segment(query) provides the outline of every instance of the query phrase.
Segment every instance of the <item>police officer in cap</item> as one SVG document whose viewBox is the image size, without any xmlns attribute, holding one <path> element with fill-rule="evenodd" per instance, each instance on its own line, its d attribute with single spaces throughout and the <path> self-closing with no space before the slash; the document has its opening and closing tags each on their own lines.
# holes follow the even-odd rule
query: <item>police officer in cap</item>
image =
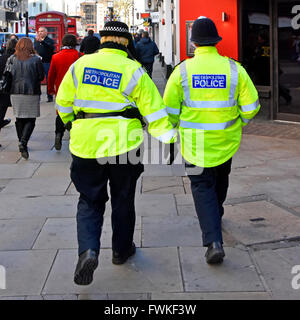
<svg viewBox="0 0 300 320">
<path fill-rule="evenodd" d="M 221 220 L 224 213 L 223 204 L 226 198 L 229 182 L 229 177 L 233 155 L 237 152 L 241 139 L 242 128 L 256 115 L 260 108 L 257 91 L 244 68 L 238 62 L 220 55 L 215 45 L 222 40 L 213 21 L 205 17 L 200 17 L 193 23 L 191 39 L 196 48 L 194 57 L 183 62 L 175 68 L 168 81 L 164 95 L 164 101 L 167 106 L 172 123 L 179 127 L 182 154 L 186 162 L 186 170 L 190 180 L 194 202 L 202 233 L 203 245 L 208 248 L 205 255 L 207 263 L 212 264 L 222 262 L 225 255 L 223 247 Z"/>
<path fill-rule="evenodd" d="M 70 140 L 70 149 L 73 159 L 71 167 L 71 178 L 80 195 L 77 214 L 78 253 L 79 257 L 74 276 L 74 282 L 79 285 L 89 285 L 93 279 L 93 274 L 98 265 L 98 257 L 100 249 L 100 239 L 106 202 L 108 201 L 107 184 L 109 180 L 110 187 L 112 214 L 112 263 L 119 265 L 125 263 L 128 258 L 135 254 L 136 249 L 133 240 L 135 224 L 135 191 L 137 180 L 143 171 L 143 166 L 139 158 L 139 149 L 143 141 L 143 130 L 142 126 L 143 118 L 149 123 L 148 129 L 149 133 L 160 141 L 167 143 L 172 142 L 176 135 L 176 131 L 171 123 L 159 92 L 155 85 L 140 64 L 132 58 L 127 49 L 132 46 L 132 37 L 126 24 L 112 21 L 105 24 L 104 29 L 100 31 L 101 39 L 101 49 L 95 53 L 83 56 L 74 63 L 66 74 L 59 88 L 56 101 L 59 114 L 64 123 L 71 123 Z"/>
</svg>

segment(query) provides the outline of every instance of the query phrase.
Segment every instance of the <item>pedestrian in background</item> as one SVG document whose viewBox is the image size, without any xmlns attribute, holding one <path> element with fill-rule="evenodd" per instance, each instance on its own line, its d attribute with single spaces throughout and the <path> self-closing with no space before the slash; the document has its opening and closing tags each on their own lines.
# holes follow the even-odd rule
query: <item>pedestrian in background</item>
<svg viewBox="0 0 300 320">
<path fill-rule="evenodd" d="M 159 52 L 158 48 L 154 41 L 151 40 L 147 31 L 142 32 L 142 36 L 141 40 L 136 44 L 136 50 L 138 61 L 141 62 L 146 69 L 150 77 L 152 78 L 152 74 L 153 68 L 154 58 Z"/>
<path fill-rule="evenodd" d="M 8 108 L 11 104 L 10 98 L 10 94 L 6 93 L 1 93 L 0 96 L 0 129 L 7 125 L 11 122 L 11 119 L 4 119 Z M 18 41 L 15 39 L 10 39 L 12 40 L 8 40 L 6 46 L 6 50 L 2 56 L 0 56 L 0 78 L 1 78 L 5 69 L 7 61 L 8 60 L 10 56 L 14 54 L 16 45 Z"/>
<path fill-rule="evenodd" d="M 48 36 L 48 32 L 46 28 L 41 26 L 38 30 L 37 35 L 34 42 L 34 48 L 38 54 L 42 57 L 42 60 L 47 82 L 48 82 L 48 75 L 50 67 L 51 61 L 53 55 L 55 50 L 54 41 L 50 38 Z M 53 102 L 53 96 L 49 94 L 47 94 L 47 102 Z M 47 91 L 48 93 L 48 88 Z"/>
<path fill-rule="evenodd" d="M 23 158 L 28 159 L 29 155 L 27 145 L 35 126 L 36 118 L 40 116 L 40 106 L 41 82 L 44 78 L 45 74 L 41 58 L 36 53 L 30 38 L 25 37 L 19 40 L 16 46 L 16 52 L 7 61 L 7 67 L 10 63 L 10 70 L 12 75 L 11 100 L 16 122 L 15 122 L 17 134 L 19 141 L 19 150 Z"/>
<path fill-rule="evenodd" d="M 77 44 L 77 40 L 75 35 L 70 34 L 66 34 L 62 40 L 62 47 L 60 52 L 53 55 L 49 71 L 48 78 L 48 95 L 57 95 L 58 90 L 61 82 L 65 74 L 69 68 L 82 54 L 78 52 L 75 48 Z M 65 130 L 64 124 L 57 112 L 55 131 L 55 149 L 60 151 L 62 144 L 62 140 Z"/>
<path fill-rule="evenodd" d="M 94 32 L 93 30 L 89 30 L 88 32 L 88 36 L 83 39 L 80 48 L 80 52 L 84 53 L 85 54 L 91 54 L 99 50 L 100 46 L 100 40 L 98 37 L 94 36 Z"/>
<path fill-rule="evenodd" d="M 191 40 L 196 46 L 194 58 L 185 61 L 176 67 L 169 79 L 164 94 L 164 101 L 173 124 L 179 127 L 182 154 L 187 163 L 187 173 L 191 182 L 191 187 L 197 214 L 202 232 L 203 246 L 208 247 L 206 254 L 206 262 L 210 264 L 222 262 L 225 255 L 223 247 L 221 220 L 224 213 L 223 204 L 227 195 L 232 158 L 240 146 L 242 128 L 259 112 L 260 106 L 257 91 L 245 69 L 237 62 L 219 54 L 215 45 L 222 40 L 213 21 L 205 17 L 200 17 L 193 23 Z"/>
</svg>

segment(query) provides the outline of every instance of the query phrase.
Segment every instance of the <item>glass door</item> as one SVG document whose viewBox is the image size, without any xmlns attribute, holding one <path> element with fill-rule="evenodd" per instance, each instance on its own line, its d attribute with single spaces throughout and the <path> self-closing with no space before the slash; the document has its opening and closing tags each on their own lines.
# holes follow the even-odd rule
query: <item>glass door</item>
<svg viewBox="0 0 300 320">
<path fill-rule="evenodd" d="M 300 121 L 300 2 L 298 1 L 277 0 L 276 7 L 277 31 L 277 45 L 278 63 L 276 67 L 277 69 L 277 81 L 278 85 L 277 92 L 278 97 L 277 104 L 277 119 L 293 121 Z"/>
</svg>

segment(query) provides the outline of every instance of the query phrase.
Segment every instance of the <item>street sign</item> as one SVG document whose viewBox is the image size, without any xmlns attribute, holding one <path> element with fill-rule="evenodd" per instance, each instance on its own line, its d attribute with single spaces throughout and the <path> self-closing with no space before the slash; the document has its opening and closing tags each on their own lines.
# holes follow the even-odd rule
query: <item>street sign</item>
<svg viewBox="0 0 300 320">
<path fill-rule="evenodd" d="M 153 23 L 159 23 L 160 20 L 160 16 L 159 12 L 151 12 L 150 15 L 152 22 Z"/>
</svg>

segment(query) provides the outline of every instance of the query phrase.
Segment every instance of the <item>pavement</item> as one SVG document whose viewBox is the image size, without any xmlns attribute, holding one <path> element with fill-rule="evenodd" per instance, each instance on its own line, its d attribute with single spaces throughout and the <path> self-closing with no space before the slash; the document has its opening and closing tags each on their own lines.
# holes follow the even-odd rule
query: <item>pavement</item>
<svg viewBox="0 0 300 320">
<path fill-rule="evenodd" d="M 300 125 L 271 122 L 255 122 L 246 127 L 241 146 L 234 158 L 223 224 L 226 257 L 222 265 L 212 266 L 206 264 L 204 256 L 206 249 L 202 247 L 201 233 L 193 204 L 190 186 L 182 165 L 146 165 L 144 173 L 138 183 L 136 198 L 137 221 L 134 239 L 138 251 L 123 266 L 112 265 L 110 207 L 108 203 L 101 242 L 100 264 L 94 275 L 94 282 L 88 286 L 78 286 L 73 283 L 73 276 L 77 260 L 76 213 L 78 194 L 70 180 L 69 171 L 71 158 L 68 149 L 68 134 L 64 137 L 62 151 L 54 150 L 54 127 L 55 113 L 53 104 L 46 103 L 45 87 L 43 89 L 41 114 L 29 145 L 29 161 L 22 159 L 18 151 L 14 122 L 1 130 L 0 139 L 2 146 L 0 150 L 0 267 L 0 300 L 175 300 L 179 299 L 194 300 L 210 299 L 217 300 L 263 300 L 300 299 L 300 169 L 300 149 L 299 145 Z M 159 62 L 155 62 L 153 78 L 162 93 L 165 82 Z M 14 119 L 10 107 L 7 115 Z"/>
</svg>

